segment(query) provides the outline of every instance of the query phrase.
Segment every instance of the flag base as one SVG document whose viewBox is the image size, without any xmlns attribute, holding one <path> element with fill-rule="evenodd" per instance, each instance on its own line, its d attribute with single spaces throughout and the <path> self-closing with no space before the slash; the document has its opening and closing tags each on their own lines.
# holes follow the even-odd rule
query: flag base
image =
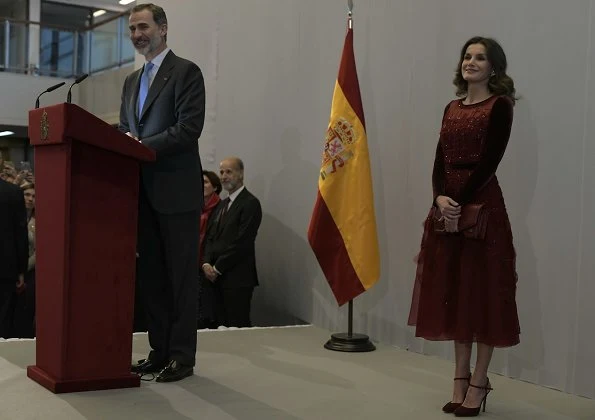
<svg viewBox="0 0 595 420">
<path fill-rule="evenodd" d="M 367 352 L 374 351 L 376 348 L 367 335 L 362 334 L 336 333 L 331 335 L 331 338 L 325 343 L 324 347 L 329 350 L 347 352 Z"/>
</svg>

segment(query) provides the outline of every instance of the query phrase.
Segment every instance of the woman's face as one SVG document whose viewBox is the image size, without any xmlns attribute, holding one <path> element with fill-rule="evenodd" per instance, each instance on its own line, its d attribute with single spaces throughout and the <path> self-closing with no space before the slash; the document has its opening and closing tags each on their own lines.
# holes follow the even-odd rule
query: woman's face
<svg viewBox="0 0 595 420">
<path fill-rule="evenodd" d="M 492 67 L 487 58 L 487 54 L 485 46 L 482 44 L 470 44 L 468 47 L 461 63 L 461 72 L 463 79 L 469 83 L 487 83 L 490 77 L 492 71 Z"/>
<path fill-rule="evenodd" d="M 27 209 L 31 210 L 35 208 L 35 189 L 31 188 L 32 189 L 27 189 L 24 191 L 24 195 L 25 203 Z"/>
<path fill-rule="evenodd" d="M 209 179 L 206 175 L 203 175 L 203 183 L 204 197 L 209 197 L 213 194 L 214 190 L 214 188 Z"/>
</svg>

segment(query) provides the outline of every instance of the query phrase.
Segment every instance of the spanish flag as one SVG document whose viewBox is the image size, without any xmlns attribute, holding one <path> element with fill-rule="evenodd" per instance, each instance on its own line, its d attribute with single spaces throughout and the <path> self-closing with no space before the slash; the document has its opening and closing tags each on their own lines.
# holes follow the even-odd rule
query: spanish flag
<svg viewBox="0 0 595 420">
<path fill-rule="evenodd" d="M 308 230 L 308 239 L 340 307 L 374 285 L 379 278 L 380 270 L 380 263 L 370 165 L 364 116 L 357 75 L 353 47 L 353 31 L 350 17 L 337 80 L 335 84 L 330 119 L 326 135 L 318 184 L 318 194 Z"/>
</svg>

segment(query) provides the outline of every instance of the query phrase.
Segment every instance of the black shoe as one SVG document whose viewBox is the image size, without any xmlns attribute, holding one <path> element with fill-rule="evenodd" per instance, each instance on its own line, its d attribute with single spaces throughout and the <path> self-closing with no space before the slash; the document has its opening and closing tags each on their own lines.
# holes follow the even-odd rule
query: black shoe
<svg viewBox="0 0 595 420">
<path fill-rule="evenodd" d="M 193 366 L 184 365 L 174 360 L 172 360 L 159 374 L 156 379 L 156 382 L 173 382 L 178 381 L 194 374 Z"/>
<path fill-rule="evenodd" d="M 148 359 L 140 359 L 137 364 L 132 365 L 131 370 L 134 373 L 143 374 L 160 372 L 168 364 L 165 362 L 155 362 Z"/>
</svg>

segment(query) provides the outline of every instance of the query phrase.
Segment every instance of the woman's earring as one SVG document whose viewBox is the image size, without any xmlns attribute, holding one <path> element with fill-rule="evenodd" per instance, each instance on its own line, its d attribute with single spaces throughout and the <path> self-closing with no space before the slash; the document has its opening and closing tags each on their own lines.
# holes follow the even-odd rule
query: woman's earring
<svg viewBox="0 0 595 420">
<path fill-rule="evenodd" d="M 494 70 L 493 69 L 490 75 L 490 77 L 492 77 L 496 76 L 496 74 Z"/>
</svg>

